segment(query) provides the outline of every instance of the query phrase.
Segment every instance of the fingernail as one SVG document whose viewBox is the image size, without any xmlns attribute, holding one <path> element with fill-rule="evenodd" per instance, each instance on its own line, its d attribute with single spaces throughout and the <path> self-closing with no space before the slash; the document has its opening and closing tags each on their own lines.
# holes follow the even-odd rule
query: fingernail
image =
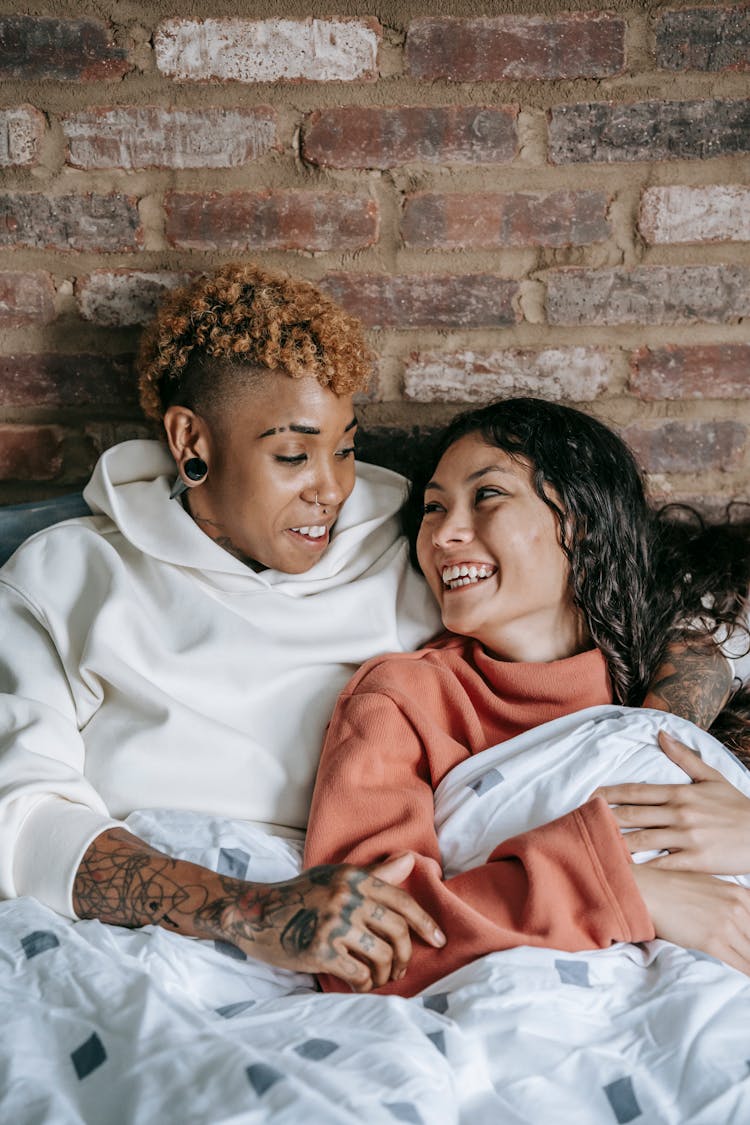
<svg viewBox="0 0 750 1125">
<path fill-rule="evenodd" d="M 445 945 L 447 940 L 445 936 L 442 931 L 436 928 L 434 931 L 434 937 L 437 944 L 441 946 Z"/>
</svg>

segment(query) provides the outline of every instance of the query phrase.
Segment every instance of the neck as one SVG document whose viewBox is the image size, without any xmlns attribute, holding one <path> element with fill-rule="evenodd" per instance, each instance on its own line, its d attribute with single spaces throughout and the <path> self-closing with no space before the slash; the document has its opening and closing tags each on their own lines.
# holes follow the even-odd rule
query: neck
<svg viewBox="0 0 750 1125">
<path fill-rule="evenodd" d="M 488 653 L 503 661 L 525 663 L 546 663 L 566 659 L 593 648 L 593 642 L 580 614 L 561 614 L 556 620 L 544 615 L 544 620 L 534 621 L 525 620 L 511 623 L 495 636 L 477 637 Z"/>
<path fill-rule="evenodd" d="M 256 572 L 260 572 L 268 568 L 245 555 L 234 543 L 230 537 L 222 534 L 222 525 L 206 516 L 202 516 L 198 511 L 194 510 L 193 502 L 189 491 L 182 496 L 182 505 L 198 527 L 218 545 L 249 568 Z"/>
</svg>

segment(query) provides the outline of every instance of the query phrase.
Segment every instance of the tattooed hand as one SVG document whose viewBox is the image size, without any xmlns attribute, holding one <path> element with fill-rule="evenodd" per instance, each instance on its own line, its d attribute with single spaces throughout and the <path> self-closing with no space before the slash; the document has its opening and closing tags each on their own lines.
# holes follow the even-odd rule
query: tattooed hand
<svg viewBox="0 0 750 1125">
<path fill-rule="evenodd" d="M 716 874 L 750 874 L 750 801 L 717 771 L 704 763 L 696 753 L 662 730 L 658 740 L 662 751 L 691 777 L 692 783 L 663 785 L 653 784 L 626 784 L 603 787 L 596 792 L 616 807 L 612 811 L 621 828 L 634 829 L 626 834 L 625 840 L 630 852 L 657 850 L 670 853 L 650 861 L 649 865 L 668 869 Z"/>
<path fill-rule="evenodd" d="M 225 913 L 224 928 L 227 939 L 253 956 L 281 967 L 314 973 L 330 973 L 346 981 L 355 991 L 364 991 L 404 977 L 411 954 L 410 928 L 435 948 L 445 944 L 445 938 L 434 923 L 408 893 L 391 884 L 402 882 L 413 868 L 414 856 L 407 855 L 364 869 L 346 865 L 323 865 L 307 870 L 294 879 L 275 885 L 248 885 L 248 891 Z"/>
<path fill-rule="evenodd" d="M 153 923 L 186 935 L 231 942 L 250 956 L 276 966 L 297 971 L 334 974 L 362 992 L 404 976 L 411 954 L 410 928 L 435 948 L 445 944 L 445 937 L 409 894 L 394 885 L 403 881 L 413 868 L 414 857 L 408 854 L 365 869 L 344 865 L 317 866 L 286 882 L 266 885 L 235 879 L 161 853 L 123 829 L 110 829 L 95 839 L 85 853 L 73 885 L 73 906 L 77 915 L 131 928 Z"/>
</svg>

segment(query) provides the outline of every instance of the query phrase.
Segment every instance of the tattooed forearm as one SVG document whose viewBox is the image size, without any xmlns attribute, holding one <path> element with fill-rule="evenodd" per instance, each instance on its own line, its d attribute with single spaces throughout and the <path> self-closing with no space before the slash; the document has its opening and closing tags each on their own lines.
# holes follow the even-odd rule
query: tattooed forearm
<svg viewBox="0 0 750 1125">
<path fill-rule="evenodd" d="M 153 849 L 123 829 L 112 829 L 97 837 L 88 848 L 79 867 L 73 886 L 73 907 L 79 918 L 97 918 L 105 922 L 130 927 L 137 927 L 151 923 L 158 924 L 185 932 L 185 920 L 206 907 L 211 889 L 201 883 L 202 868 L 176 860 Z"/>
<path fill-rule="evenodd" d="M 76 874 L 73 890 L 73 907 L 78 916 L 132 928 L 154 923 L 189 936 L 227 941 L 261 959 L 287 965 L 307 956 L 314 947 L 321 963 L 333 963 L 339 955 L 336 940 L 351 934 L 353 912 L 364 902 L 361 887 L 365 872 L 324 864 L 283 883 L 259 884 L 232 878 L 165 855 L 123 829 L 111 829 L 96 838 L 88 848 Z"/>
<path fill-rule="evenodd" d="M 656 672 L 642 706 L 670 711 L 694 722 L 704 728 L 709 727 L 729 697 L 732 679 L 730 665 L 717 646 L 711 641 L 700 644 L 696 642 L 671 644 L 667 649 L 665 659 Z"/>
</svg>

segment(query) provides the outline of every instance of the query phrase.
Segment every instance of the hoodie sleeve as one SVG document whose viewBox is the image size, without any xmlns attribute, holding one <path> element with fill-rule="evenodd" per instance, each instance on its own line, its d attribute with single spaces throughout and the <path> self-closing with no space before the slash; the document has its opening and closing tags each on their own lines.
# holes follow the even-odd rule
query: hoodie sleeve
<svg viewBox="0 0 750 1125">
<path fill-rule="evenodd" d="M 630 858 L 607 803 L 600 797 L 558 820 L 498 845 L 486 863 L 444 881 L 434 819 L 434 805 L 429 766 L 420 738 L 398 705 L 386 694 L 364 693 L 341 696 L 329 728 L 318 774 L 307 835 L 305 865 L 340 861 L 362 866 L 408 849 L 417 855 L 414 870 L 402 886 L 433 916 L 449 939 L 443 950 L 434 950 L 413 934 L 413 954 L 404 980 L 386 985 L 379 992 L 412 995 L 473 959 L 488 953 L 522 945 L 541 946 L 572 951 L 605 947 L 613 942 L 650 940 L 655 935 L 651 920 L 632 876 Z M 323 977 L 322 984 L 329 991 L 347 991 L 347 986 L 334 977 Z"/>
<path fill-rule="evenodd" d="M 42 615 L 13 586 L 0 581 L 0 618 L 3 624 L 0 646 L 0 895 L 6 898 L 29 894 L 64 915 L 72 917 L 71 889 L 79 863 L 91 840 L 108 828 L 122 823 L 111 818 L 102 799 L 84 776 L 85 750 L 74 699 L 61 657 L 44 623 Z"/>
</svg>

